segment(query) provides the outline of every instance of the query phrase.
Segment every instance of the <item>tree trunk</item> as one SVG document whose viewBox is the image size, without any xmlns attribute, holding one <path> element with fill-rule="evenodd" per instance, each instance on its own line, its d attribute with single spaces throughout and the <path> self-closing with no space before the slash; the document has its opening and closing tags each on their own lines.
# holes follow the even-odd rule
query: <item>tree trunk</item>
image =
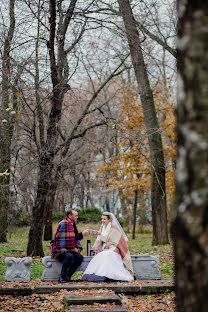
<svg viewBox="0 0 208 312">
<path fill-rule="evenodd" d="M 126 198 L 124 197 L 121 189 L 119 189 L 118 192 L 120 201 L 121 207 L 122 216 L 124 220 L 124 226 L 128 226 L 129 222 L 128 212 L 127 209 Z"/>
<path fill-rule="evenodd" d="M 105 203 L 106 211 L 110 212 L 110 204 L 108 195 L 106 195 L 105 199 Z"/>
<path fill-rule="evenodd" d="M 153 231 L 153 244 L 168 244 L 167 216 L 166 194 L 165 183 L 165 167 L 162 143 L 162 141 L 155 109 L 153 97 L 148 78 L 146 67 L 144 61 L 139 34 L 129 1 L 130 0 L 118 0 L 120 10 L 124 23 L 134 69 L 137 81 L 142 105 L 149 144 L 151 161 L 151 199 L 152 209 Z"/>
<path fill-rule="evenodd" d="M 45 221 L 44 238 L 45 241 L 48 241 L 52 239 L 53 232 L 52 225 L 53 224 L 52 219 L 52 207 L 49 205 L 47 208 L 46 212 Z M 53 202 L 50 203 L 53 204 Z"/>
<path fill-rule="evenodd" d="M 52 171 L 53 167 L 51 163 L 53 158 L 50 159 L 46 156 L 42 156 L 40 162 L 40 176 L 38 184 L 37 194 L 35 203 L 33 209 L 33 218 L 31 226 L 29 233 L 29 237 L 27 251 L 27 255 L 34 256 L 44 256 L 42 245 L 43 230 L 47 204 L 48 204 L 48 199 L 50 195 L 50 190 Z"/>
<path fill-rule="evenodd" d="M 59 169 L 57 169 L 57 173 L 53 183 L 50 188 L 51 190 L 49 194 L 46 206 L 45 218 L 44 225 L 45 223 L 44 234 L 44 240 L 50 240 L 52 239 L 53 231 L 52 226 L 53 224 L 52 219 L 53 209 L 55 201 L 55 197 L 59 179 L 58 178 L 59 173 Z"/>
<path fill-rule="evenodd" d="M 9 198 L 10 178 L 11 142 L 13 134 L 14 120 L 15 117 L 10 116 L 6 110 L 8 107 L 9 102 L 10 76 L 10 53 L 13 37 L 15 26 L 15 21 L 14 8 L 15 0 L 10 0 L 10 25 L 6 39 L 5 37 L 4 47 L 2 67 L 2 105 L 0 117 L 0 120 L 6 120 L 5 124 L 1 122 L 0 129 L 0 170 L 3 174 L 3 172 L 7 171 L 8 175 L 1 176 L 0 179 L 0 242 L 6 242 L 7 222 L 7 214 L 9 207 Z"/>
<path fill-rule="evenodd" d="M 135 239 L 136 223 L 137 211 L 137 201 L 138 195 L 138 191 L 136 188 L 135 193 L 134 202 L 133 217 L 133 226 L 132 235 L 132 239 Z"/>
<path fill-rule="evenodd" d="M 178 83 L 179 87 L 179 101 L 177 109 L 178 131 L 178 150 L 176 176 L 176 198 L 177 210 L 172 225 L 172 232 L 174 243 L 175 265 L 176 298 L 178 311 L 191 312 L 204 312 L 208 311 L 208 302 L 207 298 L 208 290 L 208 177 L 208 66 L 208 3 L 205 1 L 194 2 L 181 0 L 178 3 L 179 14 L 178 41 L 178 65 L 179 79 Z"/>
</svg>

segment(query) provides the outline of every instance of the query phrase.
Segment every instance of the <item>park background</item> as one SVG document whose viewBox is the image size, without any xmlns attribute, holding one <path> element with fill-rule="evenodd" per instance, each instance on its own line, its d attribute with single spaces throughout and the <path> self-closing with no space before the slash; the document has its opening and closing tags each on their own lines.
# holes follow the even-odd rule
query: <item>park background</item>
<svg viewBox="0 0 208 312">
<path fill-rule="evenodd" d="M 47 252 L 56 224 L 52 222 L 62 216 L 66 208 L 76 208 L 86 214 L 87 209 L 109 210 L 117 215 L 130 239 L 129 245 L 132 253 L 141 252 L 143 247 L 160 256 L 160 248 L 167 249 L 172 259 L 172 238 L 174 243 L 176 289 L 178 308 L 187 307 L 187 311 L 197 311 L 200 300 L 201 312 L 207 306 L 203 292 L 207 283 L 207 154 L 207 66 L 207 41 L 206 24 L 207 6 L 204 2 L 198 4 L 183 0 L 179 0 L 177 11 L 175 1 L 167 0 L 148 1 L 140 0 L 119 0 L 115 1 L 49 0 L 1 0 L 0 45 L 1 76 L 0 97 L 0 244 L 5 251 L 15 238 L 17 246 L 22 231 L 24 238 L 23 248 L 8 251 L 41 259 Z M 178 102 L 176 106 L 176 56 L 178 61 Z M 178 32 L 178 45 L 176 54 L 176 32 Z"/>
<path fill-rule="evenodd" d="M 16 226 L 26 225 L 30 226 L 26 255 L 43 256 L 42 239 L 51 240 L 53 234 L 52 227 L 53 215 L 63 214 L 66 207 L 84 210 L 88 208 L 96 208 L 113 212 L 122 220 L 127 232 L 131 231 L 134 240 L 137 226 L 153 225 L 153 245 L 169 243 L 169 224 L 175 189 L 175 169 L 176 143 L 174 106 L 176 101 L 176 77 L 175 58 L 176 14 L 174 1 L 152 1 L 148 4 L 141 1 L 134 1 L 132 14 L 129 2 L 75 1 L 70 4 L 65 1 L 58 1 L 56 5 L 46 1 L 5 1 L 1 7 L 2 20 L 1 27 L 2 36 L 1 47 L 2 54 L 1 111 L 1 143 L 0 180 L 1 187 L 0 208 L 0 242 L 6 241 L 8 232 Z"/>
</svg>

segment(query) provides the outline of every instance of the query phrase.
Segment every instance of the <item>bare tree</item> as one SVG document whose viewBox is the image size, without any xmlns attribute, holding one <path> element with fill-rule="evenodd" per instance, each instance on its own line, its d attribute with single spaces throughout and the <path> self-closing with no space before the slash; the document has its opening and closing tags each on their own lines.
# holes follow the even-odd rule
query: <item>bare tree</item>
<svg viewBox="0 0 208 312">
<path fill-rule="evenodd" d="M 38 255 L 43 256 L 42 241 L 44 218 L 47 205 L 47 199 L 50 198 L 50 194 L 52 181 L 53 167 L 54 166 L 53 161 L 55 156 L 57 139 L 58 137 L 58 124 L 60 120 L 64 95 L 70 88 L 68 84 L 68 73 L 67 52 L 64 45 L 65 45 L 66 33 L 69 25 L 72 19 L 77 0 L 71 0 L 64 17 L 60 18 L 58 28 L 58 33 L 56 33 L 56 29 L 57 19 L 56 15 L 57 9 L 55 0 L 51 0 L 49 3 L 49 10 L 50 14 L 49 21 L 49 26 L 50 30 L 49 39 L 47 43 L 50 59 L 51 77 L 53 89 L 52 88 L 51 103 L 51 108 L 50 112 L 45 145 L 39 158 L 40 174 L 38 183 L 37 194 L 33 210 L 33 221 L 30 229 L 27 253 L 29 255 Z M 58 37 L 58 55 L 56 60 L 55 46 L 56 42 L 56 34 Z M 59 10 L 61 10 L 60 6 Z"/>
<path fill-rule="evenodd" d="M 153 244 L 168 244 L 167 215 L 166 196 L 165 181 L 165 165 L 163 153 L 162 141 L 159 127 L 153 99 L 152 91 L 150 86 L 146 68 L 144 61 L 139 34 L 137 30 L 136 22 L 133 15 L 129 0 L 118 0 L 120 10 L 124 23 L 134 69 L 138 85 L 144 116 L 149 144 L 151 160 L 151 198 L 152 210 L 153 232 Z"/>
<path fill-rule="evenodd" d="M 50 16 L 49 20 L 50 36 L 47 45 L 49 53 L 52 85 L 52 90 L 50 100 L 51 109 L 50 110 L 44 146 L 39 150 L 39 177 L 36 198 L 33 209 L 33 220 L 30 231 L 27 251 L 28 255 L 43 255 L 42 244 L 42 239 L 44 223 L 44 218 L 46 211 L 46 207 L 51 206 L 51 200 L 49 204 L 47 200 L 54 197 L 54 188 L 57 184 L 52 181 L 57 181 L 57 175 L 59 176 L 63 169 L 63 160 L 67 155 L 70 149 L 73 140 L 81 138 L 91 129 L 106 123 L 106 119 L 104 115 L 102 120 L 82 128 L 83 122 L 89 114 L 97 111 L 97 108 L 89 110 L 94 100 L 110 80 L 116 75 L 118 71 L 125 61 L 125 57 L 116 68 L 95 91 L 92 96 L 86 104 L 81 113 L 75 121 L 69 134 L 66 138 L 62 137 L 64 143 L 59 143 L 58 139 L 60 134 L 58 125 L 61 118 L 64 96 L 70 88 L 68 83 L 69 75 L 69 71 L 67 55 L 72 49 L 66 46 L 66 35 L 69 26 L 72 22 L 77 1 L 72 1 L 64 12 L 61 3 L 57 3 L 58 7 L 56 5 L 56 1 L 51 0 L 49 8 Z M 55 157 L 59 154 L 61 161 L 57 168 L 54 167 Z M 59 20 L 56 14 L 58 8 Z M 57 43 L 57 54 L 56 51 L 56 41 Z"/>
</svg>

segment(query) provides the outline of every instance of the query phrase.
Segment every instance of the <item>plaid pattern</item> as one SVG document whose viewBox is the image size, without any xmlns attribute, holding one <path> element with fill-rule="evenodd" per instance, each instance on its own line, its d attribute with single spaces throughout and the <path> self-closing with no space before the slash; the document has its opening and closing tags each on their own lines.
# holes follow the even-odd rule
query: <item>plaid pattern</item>
<svg viewBox="0 0 208 312">
<path fill-rule="evenodd" d="M 53 257 L 56 258 L 63 252 L 68 252 L 75 251 L 75 244 L 77 243 L 75 239 L 75 234 L 74 227 L 70 219 L 66 218 L 60 222 L 56 230 L 54 237 L 51 242 L 51 252 Z"/>
</svg>

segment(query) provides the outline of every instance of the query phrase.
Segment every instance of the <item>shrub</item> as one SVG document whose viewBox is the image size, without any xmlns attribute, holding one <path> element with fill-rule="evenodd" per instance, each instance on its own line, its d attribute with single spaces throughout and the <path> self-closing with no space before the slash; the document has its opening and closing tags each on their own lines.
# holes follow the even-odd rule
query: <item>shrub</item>
<svg viewBox="0 0 208 312">
<path fill-rule="evenodd" d="M 65 213 L 63 212 L 55 212 L 57 213 L 53 213 L 52 218 L 53 221 L 58 221 L 58 222 L 64 219 L 65 215 Z"/>
<path fill-rule="evenodd" d="M 100 222 L 101 218 L 101 212 L 98 208 L 92 207 L 94 208 L 89 208 L 81 210 L 80 208 L 78 211 L 78 219 L 80 222 L 87 223 L 95 223 Z"/>
<path fill-rule="evenodd" d="M 78 221 L 85 223 L 95 223 L 99 222 L 101 217 L 101 213 L 99 209 L 94 207 L 93 208 L 81 209 L 76 209 L 78 212 Z M 60 221 L 65 217 L 65 213 L 64 212 L 60 212 L 58 213 L 54 213 L 52 217 L 53 221 Z"/>
</svg>

